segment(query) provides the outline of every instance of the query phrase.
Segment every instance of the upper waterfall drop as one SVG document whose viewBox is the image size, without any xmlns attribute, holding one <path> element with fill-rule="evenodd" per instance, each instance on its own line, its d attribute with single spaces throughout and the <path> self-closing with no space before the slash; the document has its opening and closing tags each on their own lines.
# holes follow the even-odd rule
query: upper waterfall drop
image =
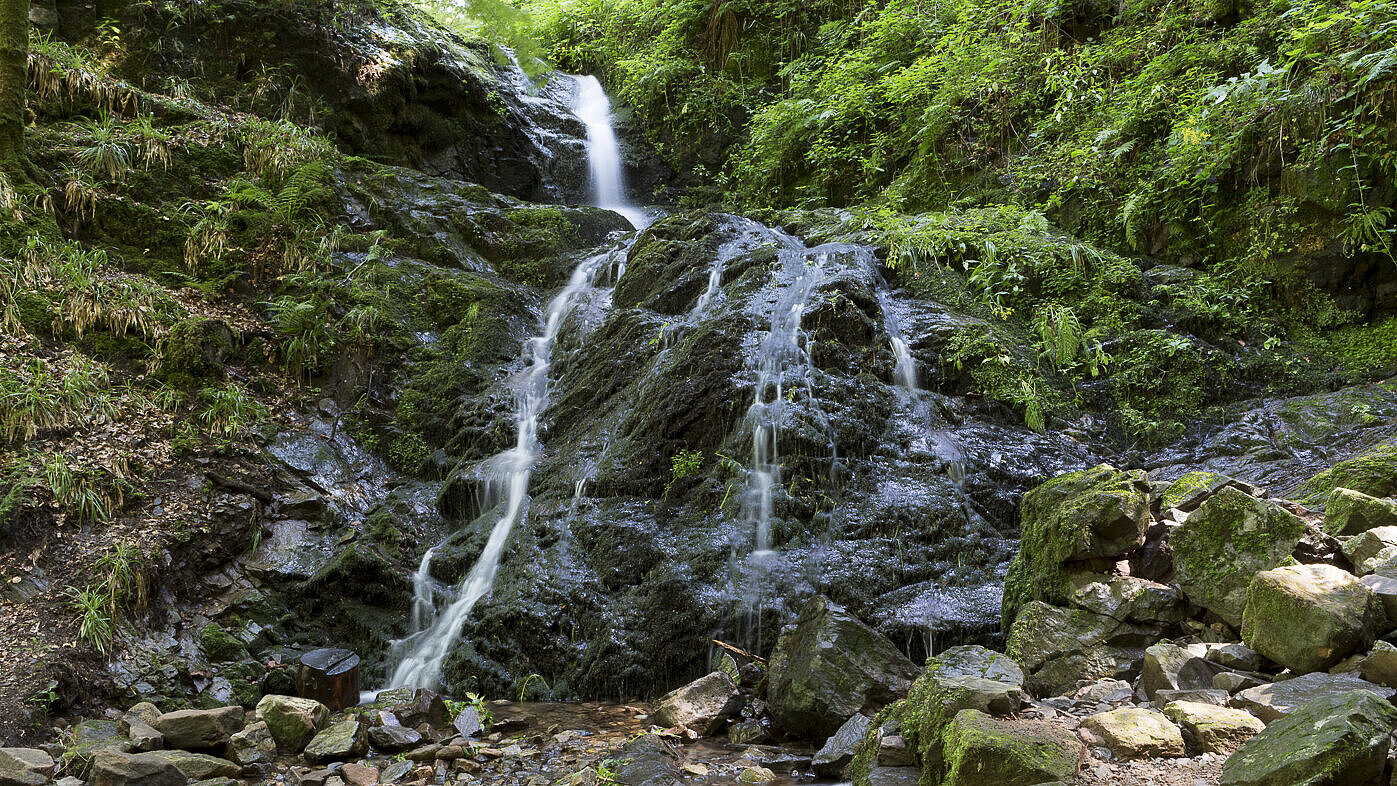
<svg viewBox="0 0 1397 786">
<path fill-rule="evenodd" d="M 597 77 L 588 75 L 574 76 L 577 84 L 574 112 L 587 127 L 587 151 L 592 189 L 592 201 L 594 205 L 621 214 L 637 229 L 642 229 L 652 222 L 641 209 L 627 201 L 620 149 L 611 118 L 611 103 Z"/>
</svg>

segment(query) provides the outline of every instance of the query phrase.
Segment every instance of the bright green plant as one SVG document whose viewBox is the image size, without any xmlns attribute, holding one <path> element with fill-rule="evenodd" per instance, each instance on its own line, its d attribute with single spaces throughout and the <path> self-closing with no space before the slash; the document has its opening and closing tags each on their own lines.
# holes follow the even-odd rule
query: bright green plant
<svg viewBox="0 0 1397 786">
<path fill-rule="evenodd" d="M 78 635 L 79 641 L 88 643 L 104 654 L 110 650 L 115 633 L 115 621 L 110 612 L 112 601 L 109 589 L 104 582 L 94 585 L 90 584 L 81 589 L 71 586 L 67 587 L 66 592 L 70 606 L 79 617 L 79 626 Z"/>
<path fill-rule="evenodd" d="M 197 414 L 199 421 L 208 429 L 225 437 L 237 437 L 268 419 L 269 413 L 265 406 L 248 394 L 245 389 L 233 382 L 222 386 L 204 387 L 199 394 L 201 407 Z"/>
</svg>

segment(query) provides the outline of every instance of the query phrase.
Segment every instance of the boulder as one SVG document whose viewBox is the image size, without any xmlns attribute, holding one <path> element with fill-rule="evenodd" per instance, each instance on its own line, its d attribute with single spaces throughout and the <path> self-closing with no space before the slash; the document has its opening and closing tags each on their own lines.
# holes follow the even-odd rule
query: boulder
<svg viewBox="0 0 1397 786">
<path fill-rule="evenodd" d="M 664 727 L 683 726 L 703 736 L 709 736 L 721 730 L 725 722 L 739 711 L 744 701 L 737 686 L 729 675 L 721 671 L 715 671 L 667 694 L 659 699 L 652 714 L 655 723 Z"/>
<path fill-rule="evenodd" d="M 371 728 L 368 732 L 370 744 L 376 749 L 388 753 L 397 753 L 417 747 L 422 742 L 422 735 L 414 729 L 399 725 L 385 725 Z"/>
<path fill-rule="evenodd" d="M 276 758 L 278 751 L 275 739 L 265 721 L 256 721 L 231 737 L 227 749 L 228 759 L 242 766 L 272 763 Z"/>
<path fill-rule="evenodd" d="M 1039 696 L 1059 695 L 1074 691 L 1079 681 L 1109 678 L 1132 680 L 1139 670 L 1145 645 L 1158 639 L 1159 629 L 1132 624 L 1082 610 L 1058 607 L 1032 600 L 1024 606 L 1010 630 L 1006 648 L 1009 656 L 1024 667 L 1028 674 L 1025 684 L 1031 694 Z"/>
<path fill-rule="evenodd" d="M 127 711 L 126 715 L 138 718 L 153 727 L 156 720 L 160 716 L 161 712 L 155 704 L 143 701 L 134 705 Z"/>
<path fill-rule="evenodd" d="M 816 774 L 827 777 L 837 777 L 841 775 L 857 753 L 857 749 L 871 729 L 873 721 L 869 717 L 857 712 L 830 737 L 812 759 L 812 767 Z"/>
<path fill-rule="evenodd" d="M 1134 696 L 1134 691 L 1130 684 L 1122 680 L 1104 679 L 1089 684 L 1078 689 L 1071 697 L 1076 701 L 1090 703 L 1111 703 L 1131 700 Z"/>
<path fill-rule="evenodd" d="M 1182 701 L 1222 706 L 1227 705 L 1231 697 L 1228 690 L 1217 688 L 1189 690 L 1163 690 L 1157 691 L 1152 703 L 1159 709 L 1170 703 Z"/>
<path fill-rule="evenodd" d="M 1239 669 L 1247 671 L 1255 671 L 1261 668 L 1261 660 L 1259 654 L 1242 644 L 1235 643 L 1208 645 L 1204 658 L 1208 661 L 1219 664 L 1230 669 Z"/>
<path fill-rule="evenodd" d="M 1228 754 L 1266 727 L 1257 717 L 1243 710 L 1204 703 L 1178 701 L 1167 704 L 1163 711 L 1165 716 L 1181 725 L 1191 745 L 1201 752 Z"/>
<path fill-rule="evenodd" d="M 682 783 L 677 765 L 678 758 L 672 747 L 659 736 L 652 734 L 645 734 L 630 740 L 623 746 L 621 761 L 614 776 L 615 781 L 621 784 L 640 786 L 678 786 Z"/>
<path fill-rule="evenodd" d="M 189 780 L 176 766 L 157 752 L 130 754 L 113 751 L 102 751 L 95 756 L 92 762 L 89 780 L 92 786 L 184 786 Z"/>
<path fill-rule="evenodd" d="M 1090 573 L 1074 573 L 1069 578 L 1071 589 L 1067 600 L 1070 605 L 1118 620 L 1164 625 L 1177 625 L 1188 616 L 1187 606 L 1178 590 L 1170 586 L 1129 576 L 1108 576 Z"/>
<path fill-rule="evenodd" d="M 264 722 L 277 745 L 279 752 L 284 755 L 293 755 L 300 752 L 313 737 L 329 723 L 330 710 L 317 700 L 281 695 L 267 695 L 257 703 L 256 716 L 258 720 Z"/>
<path fill-rule="evenodd" d="M 380 775 L 378 768 L 356 763 L 350 763 L 344 765 L 340 773 L 347 786 L 378 786 Z"/>
<path fill-rule="evenodd" d="M 1324 512 L 1324 531 L 1336 536 L 1356 535 L 1375 528 L 1397 526 L 1397 503 L 1342 487 L 1333 489 L 1327 500 Z"/>
<path fill-rule="evenodd" d="M 1207 471 L 1196 471 L 1185 474 L 1167 485 L 1160 494 L 1160 509 L 1165 510 L 1176 509 L 1185 514 L 1195 509 L 1209 497 L 1225 486 L 1232 485 L 1242 486 L 1239 482 L 1219 473 Z"/>
<path fill-rule="evenodd" d="M 1363 575 L 1378 573 L 1382 575 L 1391 575 L 1397 565 L 1397 526 L 1383 526 L 1364 531 L 1347 539 L 1342 546 L 1342 551 L 1353 566 L 1356 574 Z"/>
<path fill-rule="evenodd" d="M 1152 702 L 1160 691 L 1182 691 L 1205 690 L 1213 688 L 1213 678 L 1222 668 L 1205 660 L 1200 654 L 1205 655 L 1171 643 L 1163 642 L 1145 648 L 1140 679 L 1141 687 Z"/>
<path fill-rule="evenodd" d="M 1069 781 L 1075 778 L 1079 763 L 1085 756 L 1085 747 L 1070 733 L 1058 727 L 1038 722 L 1000 720 L 973 709 L 959 711 L 946 729 L 942 742 L 945 771 L 941 786 L 983 786 L 990 783 L 999 786 L 1033 786 L 1049 781 Z"/>
<path fill-rule="evenodd" d="M 55 771 L 56 765 L 53 759 L 49 754 L 42 750 L 27 748 L 8 747 L 0 749 L 0 771 L 12 772 L 22 770 L 45 777 L 52 777 Z"/>
<path fill-rule="evenodd" d="M 452 726 L 460 736 L 468 738 L 480 735 L 483 729 L 479 710 L 473 706 L 467 706 L 453 718 Z"/>
<path fill-rule="evenodd" d="M 1003 624 L 1006 629 L 1012 625 L 1022 607 L 1032 599 L 1063 604 L 1071 592 L 1064 563 L 1123 555 L 1143 544 L 1150 520 L 1149 487 L 1144 471 L 1120 471 L 1103 464 L 1090 469 L 1061 475 L 1044 483 L 1023 495 L 1020 548 L 1009 567 L 1004 586 Z"/>
<path fill-rule="evenodd" d="M 182 750 L 165 750 L 152 752 L 147 755 L 163 758 L 172 764 L 191 781 L 200 781 L 213 778 L 237 778 L 242 772 L 241 766 L 231 761 L 208 755 Z"/>
<path fill-rule="evenodd" d="M 1353 674 L 1331 674 L 1316 672 L 1294 678 L 1241 691 L 1232 698 L 1231 705 L 1249 711 L 1268 724 L 1291 713 L 1305 703 L 1321 697 L 1360 690 L 1366 690 L 1390 699 L 1397 690 L 1370 683 Z"/>
<path fill-rule="evenodd" d="M 1228 485 L 1223 488 L 1186 517 L 1183 523 L 1173 531 L 1170 540 L 1177 580 L 1188 600 L 1215 613 L 1231 626 L 1240 626 L 1246 604 L 1247 588 L 1256 573 L 1274 568 L 1289 558 L 1305 531 L 1304 521 L 1274 502 L 1256 499 Z"/>
<path fill-rule="evenodd" d="M 1397 496 L 1397 444 L 1380 444 L 1362 454 L 1340 462 L 1306 481 L 1297 491 L 1295 498 L 1312 507 L 1325 504 L 1328 497 L 1335 488 L 1346 488 L 1376 497 Z"/>
<path fill-rule="evenodd" d="M 939 676 L 945 678 L 962 676 L 971 677 L 1017 686 L 1023 686 L 1025 679 L 1024 672 L 1017 662 L 1009 656 L 989 649 L 980 645 L 961 645 L 947 648 L 934 657 L 934 669 Z"/>
<path fill-rule="evenodd" d="M 1270 684 L 1270 680 L 1263 675 L 1241 672 L 1223 671 L 1213 677 L 1213 687 L 1231 694 L 1244 690 Z"/>
<path fill-rule="evenodd" d="M 1089 716 L 1082 721 L 1080 728 L 1094 739 L 1088 741 L 1108 748 L 1115 757 L 1122 759 L 1179 757 L 1185 754 L 1184 742 L 1178 726 L 1161 713 L 1138 707 L 1123 707 Z"/>
<path fill-rule="evenodd" d="M 1364 575 L 1359 580 L 1372 591 L 1382 605 L 1384 609 L 1387 622 L 1385 627 L 1390 628 L 1397 625 L 1397 578 L 1381 575 Z"/>
<path fill-rule="evenodd" d="M 149 751 L 163 749 L 165 745 L 164 735 L 140 715 L 128 711 L 118 722 L 120 732 L 131 740 L 135 749 L 139 751 Z"/>
<path fill-rule="evenodd" d="M 71 745 L 62 756 L 66 760 L 65 771 L 73 774 L 80 778 L 90 779 L 90 770 L 98 753 L 107 751 L 125 754 L 134 752 L 135 748 L 132 742 L 119 734 L 118 722 L 107 720 L 84 720 L 74 726 Z"/>
<path fill-rule="evenodd" d="M 1365 691 L 1349 691 L 1317 698 L 1297 708 L 1287 717 L 1277 720 L 1241 746 L 1223 765 L 1220 786 L 1275 786 L 1281 784 L 1362 784 L 1373 782 L 1383 774 L 1392 730 L 1397 724 L 1397 710 L 1386 699 Z"/>
<path fill-rule="evenodd" d="M 1397 647 L 1386 641 L 1376 641 L 1368 652 L 1352 656 L 1331 669 L 1331 673 L 1345 673 L 1356 674 L 1369 682 L 1391 688 L 1397 688 Z"/>
<path fill-rule="evenodd" d="M 768 674 L 768 705 L 772 716 L 791 732 L 817 739 L 827 738 L 857 711 L 871 714 L 905 694 L 919 670 L 891 642 L 825 598 L 816 596 L 805 604 L 795 625 L 783 631 L 770 658 Z"/>
<path fill-rule="evenodd" d="M 1327 669 L 1354 652 L 1367 647 L 1376 637 L 1385 621 L 1385 613 L 1376 596 L 1352 574 L 1330 565 L 1319 564 L 1282 567 L 1257 573 L 1250 586 L 1242 627 L 1242 637 L 1247 646 L 1269 659 L 1298 673 Z"/>
<path fill-rule="evenodd" d="M 390 709 L 403 725 L 415 728 L 424 723 L 437 727 L 446 726 L 448 718 L 448 712 L 443 699 L 436 692 L 425 689 L 415 689 L 408 700 L 392 704 Z"/>
<path fill-rule="evenodd" d="M 920 768 L 905 766 L 877 766 L 870 769 L 866 782 L 867 786 L 919 786 L 922 773 Z"/>
<path fill-rule="evenodd" d="M 368 744 L 366 730 L 356 716 L 346 720 L 330 725 L 315 735 L 305 747 L 304 756 L 311 763 L 320 763 L 345 760 L 361 756 L 367 751 Z"/>
<path fill-rule="evenodd" d="M 185 750 L 213 750 L 225 747 L 231 736 L 244 727 L 244 710 L 240 707 L 230 706 L 206 710 L 181 710 L 161 714 L 153 725 L 164 737 L 166 747 Z"/>
</svg>

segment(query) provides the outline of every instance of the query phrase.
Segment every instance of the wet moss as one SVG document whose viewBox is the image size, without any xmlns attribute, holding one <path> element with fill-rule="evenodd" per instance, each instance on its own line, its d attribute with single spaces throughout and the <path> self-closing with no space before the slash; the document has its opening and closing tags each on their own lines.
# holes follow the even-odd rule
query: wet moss
<svg viewBox="0 0 1397 786">
<path fill-rule="evenodd" d="M 1341 462 L 1307 480 L 1297 489 L 1292 498 L 1311 507 L 1322 507 L 1334 488 L 1347 488 L 1375 497 L 1397 496 L 1397 443 L 1385 443 L 1371 449 L 1363 454 Z"/>
</svg>

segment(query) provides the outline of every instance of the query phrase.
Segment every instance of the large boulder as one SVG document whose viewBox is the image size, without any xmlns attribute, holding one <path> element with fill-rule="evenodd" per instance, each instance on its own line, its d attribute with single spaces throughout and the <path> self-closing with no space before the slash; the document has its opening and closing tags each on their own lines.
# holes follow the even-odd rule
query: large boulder
<svg viewBox="0 0 1397 786">
<path fill-rule="evenodd" d="M 1088 716 L 1081 722 L 1084 737 L 1093 737 L 1090 741 L 1108 748 L 1117 759 L 1180 757 L 1185 753 L 1184 741 L 1178 726 L 1161 713 L 1140 707 L 1122 707 Z"/>
<path fill-rule="evenodd" d="M 1246 710 L 1268 724 L 1280 718 L 1287 716 L 1306 703 L 1320 697 L 1365 690 L 1390 699 L 1397 691 L 1366 681 L 1354 674 L 1332 674 L 1316 672 L 1291 679 L 1242 690 L 1232 698 L 1231 705 Z"/>
<path fill-rule="evenodd" d="M 818 596 L 805 603 L 796 624 L 782 632 L 770 659 L 768 675 L 768 701 L 771 714 L 789 731 L 815 739 L 827 738 L 855 713 L 875 714 L 879 709 L 904 695 L 919 670 L 891 642 L 824 597 Z"/>
<path fill-rule="evenodd" d="M 1206 703 L 1186 701 L 1176 701 L 1166 705 L 1163 710 L 1165 716 L 1181 725 L 1191 745 L 1201 752 L 1229 754 L 1247 740 L 1265 728 L 1265 724 L 1252 714 L 1243 710 Z"/>
<path fill-rule="evenodd" d="M 225 747 L 232 735 L 244 727 L 244 712 L 241 707 L 229 706 L 207 710 L 182 710 L 161 714 L 153 725 L 164 737 L 166 747 L 185 750 L 220 750 Z"/>
<path fill-rule="evenodd" d="M 191 781 L 200 781 L 215 778 L 235 778 L 240 776 L 242 769 L 241 765 L 218 757 L 181 750 L 154 751 L 148 755 L 163 758 L 172 764 Z"/>
<path fill-rule="evenodd" d="M 135 745 L 127 738 L 120 736 L 118 723 L 113 720 L 83 720 L 74 726 L 71 743 L 63 756 L 66 763 L 65 770 L 80 778 L 90 779 L 90 770 L 97 754 L 103 752 L 130 753 L 135 751 Z"/>
<path fill-rule="evenodd" d="M 1004 586 L 1003 624 L 1006 629 L 1014 622 L 1021 607 L 1031 599 L 1063 604 L 1070 592 L 1064 563 L 1120 556 L 1142 545 L 1150 521 L 1149 486 L 1144 471 L 1123 472 L 1104 464 L 1054 478 L 1023 495 L 1020 549 L 1009 567 Z"/>
<path fill-rule="evenodd" d="M 283 695 L 267 695 L 257 703 L 256 716 L 258 720 L 265 723 L 279 750 L 284 755 L 293 755 L 300 752 L 313 737 L 329 723 L 330 710 L 317 700 Z"/>
<path fill-rule="evenodd" d="M 95 756 L 91 766 L 89 779 L 92 786 L 185 786 L 189 779 L 172 763 L 155 752 L 130 754 L 113 751 L 102 751 Z"/>
<path fill-rule="evenodd" d="M 1324 530 L 1334 536 L 1356 535 L 1375 528 L 1397 526 L 1397 503 L 1346 488 L 1335 488 L 1328 498 L 1324 512 Z"/>
<path fill-rule="evenodd" d="M 333 724 L 316 734 L 306 746 L 303 753 L 308 762 L 317 763 L 348 760 L 362 755 L 368 750 L 367 731 L 356 716 L 346 720 Z"/>
<path fill-rule="evenodd" d="M 1044 696 L 1060 695 L 1075 689 L 1079 681 L 1109 678 L 1132 680 L 1139 670 L 1145 646 L 1159 637 L 1160 629 L 1133 624 L 1078 609 L 1063 608 L 1038 601 L 1030 601 L 1022 609 L 1010 630 L 1006 648 L 1009 656 L 1022 665 L 1027 672 L 1026 686 L 1033 695 Z"/>
<path fill-rule="evenodd" d="M 1397 443 L 1379 445 L 1365 453 L 1343 461 L 1309 479 L 1295 493 L 1294 498 L 1312 507 L 1324 504 L 1335 488 L 1345 488 L 1376 497 L 1385 497 L 1397 495 Z"/>
<path fill-rule="evenodd" d="M 743 699 L 736 684 L 728 674 L 718 671 L 700 678 L 661 697 L 656 704 L 653 714 L 654 722 L 663 727 L 682 726 L 706 737 L 721 730 L 724 723 L 741 709 Z"/>
<path fill-rule="evenodd" d="M 1221 786 L 1279 786 L 1293 784 L 1372 784 L 1383 774 L 1393 728 L 1397 725 L 1397 710 L 1386 699 L 1365 691 L 1353 691 L 1318 698 L 1298 708 L 1288 716 L 1276 721 L 1243 745 L 1225 762 L 1219 782 Z"/>
<path fill-rule="evenodd" d="M 1177 580 L 1189 600 L 1212 611 L 1233 627 L 1240 626 L 1245 608 L 1248 584 L 1256 573 L 1277 567 L 1289 558 L 1305 532 L 1305 522 L 1276 503 L 1251 497 L 1228 485 L 1190 514 L 1172 534 L 1170 540 Z"/>
<path fill-rule="evenodd" d="M 1022 670 L 1011 659 L 978 646 L 953 647 L 928 660 L 925 671 L 913 684 L 906 699 L 898 702 L 885 713 L 885 723 L 869 730 L 860 749 L 869 752 L 863 759 L 893 766 L 911 763 L 903 759 L 909 756 L 920 762 L 926 771 L 938 774 L 943 771 L 942 743 L 946 728 L 960 711 L 970 709 L 992 715 L 1009 715 L 1019 710 L 1024 699 Z M 898 751 L 889 751 L 886 762 L 882 743 L 890 737 L 899 737 Z"/>
<path fill-rule="evenodd" d="M 1385 620 L 1385 613 L 1376 595 L 1355 577 L 1342 569 L 1329 565 L 1319 564 L 1281 567 L 1256 574 L 1249 588 L 1242 626 L 1242 637 L 1248 647 L 1299 674 L 1327 669 L 1374 640 Z"/>
<path fill-rule="evenodd" d="M 1075 779 L 1079 764 L 1085 755 L 1085 746 L 1068 731 L 1045 723 L 1001 720 L 974 709 L 959 711 L 945 732 L 943 742 L 945 770 L 942 786 L 983 786 L 990 783 L 999 786 L 1031 786 L 1053 781 L 1069 782 Z"/>
</svg>

